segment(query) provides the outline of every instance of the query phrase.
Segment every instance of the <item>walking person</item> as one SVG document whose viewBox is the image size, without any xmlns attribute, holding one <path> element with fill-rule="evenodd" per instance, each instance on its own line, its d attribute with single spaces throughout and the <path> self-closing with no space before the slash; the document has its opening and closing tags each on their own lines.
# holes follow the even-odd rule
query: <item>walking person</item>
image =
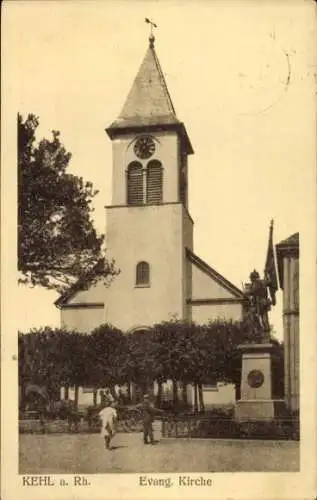
<svg viewBox="0 0 317 500">
<path fill-rule="evenodd" d="M 137 406 L 141 409 L 142 413 L 143 427 L 143 440 L 144 444 L 155 444 L 153 433 L 153 423 L 156 413 L 161 413 L 161 411 L 154 407 L 154 406 L 150 401 L 149 397 L 146 393 L 143 398 L 143 403 Z"/>
<path fill-rule="evenodd" d="M 105 445 L 105 449 L 110 450 L 110 443 L 112 439 L 115 434 L 116 430 L 115 428 L 118 416 L 117 415 L 116 407 L 117 405 L 115 401 L 112 401 L 109 406 L 107 406 L 98 413 L 102 423 L 101 426 L 101 435 L 104 439 Z"/>
</svg>

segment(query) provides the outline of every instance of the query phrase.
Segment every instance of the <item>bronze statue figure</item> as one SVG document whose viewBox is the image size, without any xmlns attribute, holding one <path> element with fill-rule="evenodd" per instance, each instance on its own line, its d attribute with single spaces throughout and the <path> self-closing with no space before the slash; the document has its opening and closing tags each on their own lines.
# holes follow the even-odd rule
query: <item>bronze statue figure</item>
<svg viewBox="0 0 317 500">
<path fill-rule="evenodd" d="M 268 338 L 270 330 L 268 315 L 268 313 L 271 308 L 272 303 L 268 295 L 268 291 L 269 281 L 266 279 L 261 279 L 259 274 L 255 269 L 250 275 L 250 283 L 246 284 L 244 291 L 247 300 L 246 307 L 246 318 L 248 322 L 252 333 L 259 337 L 264 341 Z"/>
</svg>

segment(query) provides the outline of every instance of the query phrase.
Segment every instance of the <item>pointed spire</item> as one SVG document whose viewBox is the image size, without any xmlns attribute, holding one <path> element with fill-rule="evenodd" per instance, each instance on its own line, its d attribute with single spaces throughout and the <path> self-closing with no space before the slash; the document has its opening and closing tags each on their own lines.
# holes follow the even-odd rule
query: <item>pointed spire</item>
<svg viewBox="0 0 317 500">
<path fill-rule="evenodd" d="M 193 151 L 185 127 L 178 119 L 168 90 L 164 75 L 159 62 L 154 46 L 155 38 L 152 31 L 152 27 L 156 25 L 146 18 L 146 22 L 151 25 L 151 29 L 149 39 L 149 44 L 144 58 L 130 90 L 120 114 L 107 130 L 108 136 L 113 137 L 116 133 L 125 131 L 125 130 L 145 127 L 176 128 L 180 131 L 186 143 L 185 148 L 190 155 Z"/>
<path fill-rule="evenodd" d="M 177 119 L 174 107 L 169 94 L 164 76 L 154 48 L 154 36 L 152 33 L 149 38 L 150 43 L 137 75 L 133 83 L 121 112 L 118 118 L 113 125 L 121 126 L 130 125 L 146 125 L 172 123 L 180 123 Z"/>
</svg>

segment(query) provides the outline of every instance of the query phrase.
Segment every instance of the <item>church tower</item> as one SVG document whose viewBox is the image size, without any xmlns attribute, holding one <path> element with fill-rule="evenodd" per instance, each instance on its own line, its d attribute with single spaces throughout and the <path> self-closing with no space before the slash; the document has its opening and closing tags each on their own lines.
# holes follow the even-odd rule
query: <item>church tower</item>
<svg viewBox="0 0 317 500">
<path fill-rule="evenodd" d="M 188 167 L 187 158 L 193 151 L 185 126 L 177 117 L 154 46 L 154 37 L 151 33 L 148 49 L 119 116 L 106 130 L 112 142 L 113 165 L 112 204 L 106 207 L 107 224 L 106 228 L 108 256 L 114 258 L 120 273 L 105 292 L 105 317 L 108 322 L 126 331 L 150 326 L 158 322 L 176 317 L 180 319 L 190 319 L 191 315 L 187 300 L 191 291 L 191 267 L 186 256 L 187 249 L 193 250 L 193 222 L 188 211 L 187 172 Z"/>
<path fill-rule="evenodd" d="M 238 320 L 242 317 L 244 296 L 240 290 L 193 252 L 193 222 L 188 210 L 188 156 L 194 153 L 185 126 L 177 117 L 154 46 L 154 38 L 151 34 L 147 51 L 119 116 L 106 130 L 112 144 L 112 204 L 106 207 L 106 236 L 107 258 L 113 258 L 120 273 L 107 288 L 102 280 L 89 286 L 89 275 L 84 287 L 80 281 L 59 297 L 55 304 L 61 311 L 61 323 L 63 327 L 89 333 L 102 323 L 109 323 L 125 332 L 151 327 L 155 323 L 178 318 L 204 324 L 213 319 Z"/>
</svg>

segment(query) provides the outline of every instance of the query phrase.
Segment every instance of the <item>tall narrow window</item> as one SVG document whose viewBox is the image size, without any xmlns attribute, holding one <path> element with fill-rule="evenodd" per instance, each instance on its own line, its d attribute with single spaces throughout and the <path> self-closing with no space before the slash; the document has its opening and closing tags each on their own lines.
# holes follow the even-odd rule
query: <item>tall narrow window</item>
<svg viewBox="0 0 317 500">
<path fill-rule="evenodd" d="M 180 191 L 180 200 L 183 204 L 185 207 L 187 204 L 187 181 L 185 168 L 184 170 L 183 167 L 180 171 L 180 185 L 179 183 Z"/>
<path fill-rule="evenodd" d="M 150 273 L 149 264 L 146 262 L 142 261 L 137 264 L 136 269 L 136 285 L 143 286 L 149 286 L 150 282 Z"/>
<path fill-rule="evenodd" d="M 180 161 L 179 182 L 179 191 L 180 201 L 184 204 L 182 205 L 187 206 L 187 157 L 186 155 L 183 151 L 181 154 Z"/>
<path fill-rule="evenodd" d="M 147 203 L 158 203 L 162 202 L 163 196 L 163 171 L 162 164 L 157 160 L 153 160 L 148 163 L 147 168 Z"/>
<path fill-rule="evenodd" d="M 129 164 L 127 172 L 127 201 L 128 205 L 139 205 L 143 203 L 143 176 L 142 165 L 138 162 L 134 161 Z"/>
</svg>

